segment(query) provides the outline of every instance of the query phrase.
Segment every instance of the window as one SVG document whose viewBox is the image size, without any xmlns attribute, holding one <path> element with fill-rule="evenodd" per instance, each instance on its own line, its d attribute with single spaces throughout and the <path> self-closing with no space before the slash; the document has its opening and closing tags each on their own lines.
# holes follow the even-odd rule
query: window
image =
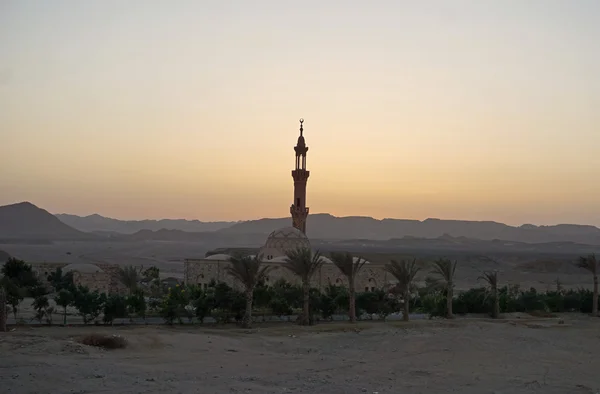
<svg viewBox="0 0 600 394">
<path fill-rule="evenodd" d="M 375 291 L 375 287 L 373 287 L 375 286 L 371 287 L 371 291 L 374 292 Z"/>
<path fill-rule="evenodd" d="M 369 292 L 369 287 L 365 287 L 365 292 Z"/>
</svg>

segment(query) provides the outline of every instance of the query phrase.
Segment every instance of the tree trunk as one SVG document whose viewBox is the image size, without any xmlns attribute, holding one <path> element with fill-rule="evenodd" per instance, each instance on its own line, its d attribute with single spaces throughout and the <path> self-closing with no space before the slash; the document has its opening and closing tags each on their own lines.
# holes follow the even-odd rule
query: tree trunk
<svg viewBox="0 0 600 394">
<path fill-rule="evenodd" d="M 252 311 L 253 295 L 253 291 L 252 289 L 248 289 L 247 291 L 246 289 L 246 308 L 244 316 L 242 322 L 242 327 L 245 328 L 251 328 L 252 322 Z"/>
<path fill-rule="evenodd" d="M 67 322 L 67 306 L 64 307 L 63 320 L 63 325 L 66 326 Z"/>
<path fill-rule="evenodd" d="M 452 305 L 453 299 L 453 284 L 451 280 L 448 284 L 447 295 L 447 316 L 446 316 L 448 319 L 452 319 L 453 317 Z"/>
<path fill-rule="evenodd" d="M 356 321 L 356 308 L 354 283 L 350 283 L 349 286 L 349 318 L 351 323 L 355 323 Z"/>
<path fill-rule="evenodd" d="M 592 311 L 592 315 L 597 317 L 598 313 L 598 279 L 597 275 L 594 275 L 593 280 L 594 278 L 593 298 Z"/>
<path fill-rule="evenodd" d="M 302 325 L 309 325 L 310 321 L 310 314 L 309 310 L 310 304 L 310 284 L 308 279 L 307 279 L 303 281 L 303 308 L 302 317 L 300 323 Z"/>
<path fill-rule="evenodd" d="M 405 321 L 409 321 L 409 305 L 410 299 L 409 292 L 410 291 L 406 290 L 403 295 L 404 300 L 403 301 L 403 320 Z"/>
<path fill-rule="evenodd" d="M 4 288 L 0 288 L 0 332 L 6 332 L 6 322 L 7 318 L 6 309 L 6 294 Z"/>
<path fill-rule="evenodd" d="M 492 318 L 496 319 L 497 318 L 499 317 L 499 303 L 498 290 L 496 286 L 495 285 L 492 289 L 492 291 L 494 302 L 492 314 Z"/>
</svg>

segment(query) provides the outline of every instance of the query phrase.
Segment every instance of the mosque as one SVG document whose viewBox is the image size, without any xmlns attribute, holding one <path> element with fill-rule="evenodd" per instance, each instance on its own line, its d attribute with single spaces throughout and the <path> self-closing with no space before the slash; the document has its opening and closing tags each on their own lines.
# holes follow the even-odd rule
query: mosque
<svg viewBox="0 0 600 394">
<path fill-rule="evenodd" d="M 293 202 L 290 207 L 291 221 L 291 226 L 273 230 L 269 235 L 265 243 L 259 250 L 258 254 L 265 264 L 273 265 L 276 269 L 272 270 L 266 282 L 273 283 L 279 279 L 283 279 L 294 284 L 300 280 L 284 267 L 286 263 L 286 252 L 300 248 L 312 248 L 306 233 L 307 220 L 309 212 L 306 202 L 306 187 L 310 172 L 307 168 L 307 155 L 308 149 L 303 133 L 303 119 L 300 119 L 300 133 L 295 148 L 295 168 L 291 173 L 294 183 L 294 191 Z M 212 280 L 225 282 L 234 287 L 241 286 L 228 275 L 225 269 L 229 263 L 230 255 L 224 254 L 214 254 L 201 259 L 186 259 L 184 263 L 184 280 L 186 284 L 198 284 L 206 288 Z M 371 291 L 396 283 L 385 271 L 382 265 L 367 263 L 356 280 L 356 290 L 361 291 Z M 328 257 L 323 256 L 321 269 L 313 278 L 312 287 L 323 288 L 330 284 L 345 285 L 346 279 Z"/>
</svg>

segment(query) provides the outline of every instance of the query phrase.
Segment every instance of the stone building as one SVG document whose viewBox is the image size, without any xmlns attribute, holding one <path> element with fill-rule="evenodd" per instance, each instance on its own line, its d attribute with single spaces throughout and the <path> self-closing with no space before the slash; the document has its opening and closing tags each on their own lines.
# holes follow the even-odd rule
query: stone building
<svg viewBox="0 0 600 394">
<path fill-rule="evenodd" d="M 102 293 L 117 294 L 123 294 L 127 291 L 123 284 L 119 281 L 118 276 L 119 266 L 114 264 L 104 264 L 74 263 L 70 264 L 66 263 L 32 263 L 31 265 L 33 270 L 44 284 L 49 285 L 47 279 L 48 275 L 54 272 L 60 267 L 64 275 L 69 272 L 73 272 L 73 280 L 75 285 L 79 285 L 86 286 L 93 291 L 97 290 Z"/>
<path fill-rule="evenodd" d="M 274 230 L 267 238 L 265 243 L 259 250 L 258 254 L 265 264 L 274 266 L 267 279 L 267 284 L 282 279 L 295 284 L 300 280 L 289 270 L 285 268 L 286 260 L 286 252 L 300 248 L 311 248 L 310 241 L 306 235 L 306 228 L 309 209 L 306 205 L 306 186 L 310 173 L 306 166 L 307 153 L 308 149 L 303 134 L 303 119 L 300 119 L 300 135 L 294 148 L 295 154 L 295 169 L 291 171 L 294 182 L 294 198 L 290 210 L 292 226 Z M 241 286 L 227 274 L 225 268 L 229 263 L 230 255 L 224 254 L 215 254 L 202 258 L 186 259 L 184 263 L 184 279 L 186 284 L 198 284 L 206 288 L 212 280 L 225 282 L 234 287 Z M 367 262 L 356 280 L 355 286 L 357 291 L 370 291 L 381 288 L 385 288 L 397 282 L 383 269 L 383 265 Z M 345 277 L 327 256 L 322 256 L 323 265 L 320 270 L 313 278 L 312 286 L 322 289 L 330 284 L 339 285 L 347 285 Z"/>
</svg>

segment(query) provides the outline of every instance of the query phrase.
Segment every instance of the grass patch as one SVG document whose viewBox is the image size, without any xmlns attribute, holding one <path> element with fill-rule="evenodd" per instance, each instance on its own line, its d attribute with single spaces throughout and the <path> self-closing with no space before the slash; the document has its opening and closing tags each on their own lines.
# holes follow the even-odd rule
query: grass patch
<svg viewBox="0 0 600 394">
<path fill-rule="evenodd" d="M 119 349 L 127 347 L 127 340 L 123 337 L 116 335 L 106 335 L 94 333 L 84 336 L 78 342 L 84 345 L 98 347 L 106 349 Z"/>
</svg>

